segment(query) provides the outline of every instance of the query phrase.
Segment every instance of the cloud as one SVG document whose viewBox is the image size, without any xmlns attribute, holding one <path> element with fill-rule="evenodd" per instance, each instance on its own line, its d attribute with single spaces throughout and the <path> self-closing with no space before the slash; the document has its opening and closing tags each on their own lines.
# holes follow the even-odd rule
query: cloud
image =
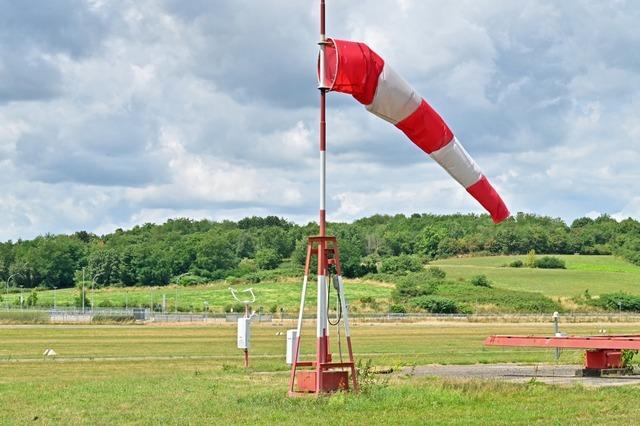
<svg viewBox="0 0 640 426">
<path fill-rule="evenodd" d="M 48 232 L 70 232 L 81 228 L 100 232 L 178 216 L 236 219 L 251 214 L 277 214 L 301 221 L 315 218 L 317 210 L 317 98 L 315 68 L 317 49 L 317 4 L 292 0 L 256 1 L 61 0 L 39 4 L 0 1 L 0 238 L 25 238 Z M 638 165 L 640 56 L 632 55 L 640 41 L 636 27 L 640 11 L 631 1 L 595 2 L 465 0 L 446 4 L 435 0 L 360 1 L 336 0 L 330 3 L 326 18 L 330 36 L 367 41 L 439 111 L 514 211 L 529 211 L 572 219 L 594 211 L 638 218 Z M 368 113 L 347 95 L 328 95 L 328 215 L 331 220 L 349 220 L 372 213 L 481 212 L 481 208 L 433 162 L 393 127 Z"/>
</svg>

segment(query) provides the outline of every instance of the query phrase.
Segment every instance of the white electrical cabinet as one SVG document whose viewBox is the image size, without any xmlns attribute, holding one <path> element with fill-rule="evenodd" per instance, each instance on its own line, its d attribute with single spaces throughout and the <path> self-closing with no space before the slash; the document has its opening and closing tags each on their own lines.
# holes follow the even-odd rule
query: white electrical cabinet
<svg viewBox="0 0 640 426">
<path fill-rule="evenodd" d="M 242 317 L 243 318 L 238 318 L 237 337 L 237 347 L 240 349 L 249 349 L 250 343 L 250 325 L 251 321 L 250 318 L 246 318 Z"/>
<path fill-rule="evenodd" d="M 286 363 L 290 365 L 293 364 L 293 360 L 295 352 L 295 347 L 297 336 L 297 329 L 291 329 L 287 330 L 286 337 Z"/>
</svg>

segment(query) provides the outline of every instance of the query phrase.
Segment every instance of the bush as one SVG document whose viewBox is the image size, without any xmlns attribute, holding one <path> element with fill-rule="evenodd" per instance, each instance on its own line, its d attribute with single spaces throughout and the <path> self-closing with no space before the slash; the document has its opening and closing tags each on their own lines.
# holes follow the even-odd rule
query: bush
<svg viewBox="0 0 640 426">
<path fill-rule="evenodd" d="M 238 313 L 243 314 L 244 312 L 244 304 L 240 303 L 237 303 L 233 304 L 229 304 L 225 305 L 224 310 L 225 313 Z"/>
<path fill-rule="evenodd" d="M 273 314 L 277 313 L 278 309 L 278 305 L 275 304 L 273 305 L 269 308 L 269 313 Z"/>
<path fill-rule="evenodd" d="M 548 256 L 543 257 L 535 260 L 534 265 L 536 268 L 547 269 L 567 269 L 564 261 L 556 257 Z"/>
<path fill-rule="evenodd" d="M 536 255 L 536 251 L 532 249 L 528 252 L 526 260 L 524 263 L 526 266 L 531 268 L 535 267 Z"/>
<path fill-rule="evenodd" d="M 397 301 L 403 301 L 412 298 L 434 294 L 437 289 L 439 281 L 433 278 L 430 274 L 420 273 L 413 273 L 399 279 L 392 294 L 393 299 Z"/>
<path fill-rule="evenodd" d="M 475 286 L 491 288 L 492 286 L 491 282 L 490 281 L 486 276 L 487 275 L 478 275 L 476 276 L 475 276 L 470 279 L 470 283 Z"/>
<path fill-rule="evenodd" d="M 417 272 L 422 270 L 423 268 L 421 259 L 417 256 L 413 255 L 407 255 L 403 254 L 403 255 L 384 258 L 381 263 L 380 271 L 384 273 L 398 273 Z"/>
<path fill-rule="evenodd" d="M 257 272 L 258 268 L 256 262 L 252 259 L 245 259 L 247 258 L 241 260 L 237 268 L 233 272 L 234 275 L 239 276 L 244 276 L 253 273 Z"/>
<path fill-rule="evenodd" d="M 374 303 L 375 301 L 375 299 L 371 296 L 364 296 L 359 299 L 361 303 L 366 304 Z"/>
<path fill-rule="evenodd" d="M 520 268 L 524 266 L 524 264 L 522 260 L 515 260 L 509 264 L 509 267 L 516 268 Z"/>
<path fill-rule="evenodd" d="M 272 270 L 277 268 L 282 260 L 281 256 L 276 250 L 269 248 L 264 248 L 257 251 L 255 255 L 255 261 L 258 267 L 259 268 L 265 270 Z"/>
<path fill-rule="evenodd" d="M 189 275 L 184 275 L 179 277 L 177 283 L 178 284 L 184 286 L 191 286 L 200 284 L 204 283 L 208 281 L 206 278 L 193 274 L 187 274 Z"/>
<path fill-rule="evenodd" d="M 406 313 L 406 307 L 405 309 L 404 305 L 398 304 L 394 304 L 390 306 L 389 311 L 391 313 L 395 313 L 402 314 Z"/>
<path fill-rule="evenodd" d="M 108 315 L 98 314 L 92 316 L 91 321 L 93 323 L 126 323 L 135 322 L 135 319 L 133 315 L 124 314 L 122 315 Z"/>
<path fill-rule="evenodd" d="M 440 268 L 438 267 L 431 267 L 426 271 L 434 278 L 438 280 L 444 280 L 446 277 L 446 272 Z"/>
<path fill-rule="evenodd" d="M 245 275 L 244 278 L 247 281 L 245 282 L 256 284 L 261 282 L 261 278 L 259 274 L 257 273 L 252 273 Z"/>
<path fill-rule="evenodd" d="M 458 312 L 458 306 L 454 300 L 438 296 L 428 295 L 430 296 L 422 296 L 414 299 L 412 302 L 416 307 L 420 308 L 432 313 L 454 313 Z"/>
<path fill-rule="evenodd" d="M 37 303 L 38 297 L 38 295 L 36 291 L 32 291 L 28 297 L 26 299 L 26 305 L 30 307 L 35 307 Z"/>
<path fill-rule="evenodd" d="M 611 293 L 609 294 L 602 294 L 599 299 L 591 299 L 590 302 L 594 305 L 613 311 L 634 311 L 636 312 L 640 311 L 640 296 L 635 296 L 624 293 Z"/>
</svg>

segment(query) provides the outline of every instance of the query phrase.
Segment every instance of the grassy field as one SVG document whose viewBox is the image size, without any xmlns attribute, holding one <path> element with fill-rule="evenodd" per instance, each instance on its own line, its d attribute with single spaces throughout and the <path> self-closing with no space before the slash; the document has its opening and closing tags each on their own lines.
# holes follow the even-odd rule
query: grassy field
<svg viewBox="0 0 640 426">
<path fill-rule="evenodd" d="M 275 335 L 281 328 L 272 326 L 255 327 L 252 354 L 252 368 L 245 372 L 241 367 L 241 354 L 234 346 L 234 327 L 227 326 L 1 326 L 0 331 L 0 424 L 40 423 L 45 424 L 299 424 L 302 418 L 305 424 L 368 424 L 375 418 L 376 424 L 478 424 L 549 424 L 582 422 L 603 424 L 634 423 L 640 413 L 638 387 L 612 388 L 594 390 L 580 387 L 556 387 L 533 383 L 520 385 L 491 382 L 450 382 L 425 378 L 412 378 L 402 374 L 392 377 L 386 385 L 373 385 L 365 395 L 339 395 L 319 399 L 290 399 L 286 397 L 287 369 L 283 361 L 284 337 Z M 483 348 L 481 342 L 486 335 L 494 333 L 549 333 L 549 325 L 475 324 L 438 323 L 415 325 L 365 325 L 354 327 L 353 335 L 356 357 L 363 359 L 372 359 L 376 365 L 387 366 L 434 363 L 484 363 L 509 361 L 536 362 L 551 360 L 551 350 L 526 350 Z M 571 333 L 593 333 L 601 327 L 619 333 L 637 331 L 637 326 L 620 324 L 567 325 L 564 330 Z M 51 346 L 61 355 L 55 360 L 41 360 L 41 352 Z M 573 350 L 563 354 L 563 362 L 579 362 L 581 355 Z"/>
<path fill-rule="evenodd" d="M 570 297 L 583 294 L 587 289 L 591 295 L 622 291 L 632 294 L 640 294 L 640 267 L 631 264 L 621 259 L 611 256 L 558 255 L 566 262 L 567 270 L 520 268 L 503 267 L 516 259 L 524 261 L 526 256 L 507 256 L 452 258 L 432 262 L 447 272 L 448 278 L 457 279 L 467 279 L 475 275 L 484 274 L 491 279 L 496 287 L 518 290 L 539 292 L 547 296 L 562 297 Z"/>
<path fill-rule="evenodd" d="M 102 306 L 106 302 L 113 306 L 148 306 L 152 303 L 160 305 L 165 294 L 168 311 L 174 311 L 177 297 L 178 308 L 182 311 L 200 311 L 204 309 L 205 300 L 213 312 L 222 312 L 226 305 L 235 304 L 229 291 L 229 284 L 222 282 L 215 282 L 210 284 L 186 287 L 173 285 L 161 287 L 141 287 L 119 288 L 115 287 L 95 290 L 87 289 L 86 292 L 89 303 L 94 297 L 96 306 Z M 297 311 L 299 303 L 302 280 L 286 279 L 279 282 L 263 282 L 256 284 L 238 285 L 239 289 L 253 288 L 257 299 L 254 308 L 262 307 L 266 313 L 273 306 L 283 307 L 289 312 Z M 388 302 L 393 286 L 389 284 L 358 280 L 349 280 L 345 286 L 345 292 L 353 307 L 358 308 L 358 300 L 363 297 L 370 296 L 384 303 Z M 56 291 L 55 297 L 57 306 L 73 306 L 74 300 L 79 294 L 78 289 L 62 289 Z M 38 291 L 38 306 L 53 306 L 54 291 Z M 315 306 L 315 291 L 308 291 L 307 296 L 307 306 L 311 307 Z M 19 299 L 19 294 L 9 294 L 8 299 L 12 305 Z M 310 288 L 316 288 L 314 280 Z"/>
<path fill-rule="evenodd" d="M 448 279 L 453 281 L 466 280 L 475 275 L 484 274 L 492 281 L 496 290 L 466 287 L 462 289 L 451 285 L 443 286 L 438 294 L 449 297 L 479 310 L 511 312 L 519 305 L 513 300 L 522 299 L 521 305 L 545 305 L 530 293 L 518 294 L 501 294 L 499 289 L 541 293 L 545 296 L 564 299 L 563 304 L 571 297 L 583 295 L 586 289 L 592 296 L 620 291 L 640 295 L 640 268 L 625 261 L 611 256 L 595 256 L 561 255 L 567 266 L 567 270 L 555 270 L 531 268 L 513 268 L 504 266 L 517 259 L 524 260 L 525 256 L 503 256 L 454 258 L 436 261 L 431 264 L 446 270 Z M 94 292 L 87 288 L 87 299 L 102 307 L 115 306 L 160 306 L 164 294 L 169 312 L 175 310 L 176 302 L 180 311 L 202 311 L 207 303 L 212 312 L 221 312 L 234 302 L 228 290 L 229 284 L 223 281 L 204 285 L 185 287 L 181 286 L 113 288 L 98 289 Z M 254 308 L 268 312 L 274 307 L 281 308 L 290 313 L 297 310 L 302 279 L 287 277 L 279 277 L 277 282 L 272 280 L 254 284 L 237 285 L 240 289 L 253 287 L 258 298 Z M 371 280 L 346 280 L 346 294 L 354 311 L 386 311 L 389 305 L 394 284 Z M 72 306 L 79 293 L 78 289 L 62 289 L 55 292 L 56 306 Z M 38 306 L 53 306 L 54 291 L 39 291 Z M 3 302 L 14 305 L 19 298 L 19 293 L 10 293 Z M 315 291 L 311 291 L 307 294 L 310 308 L 315 302 Z M 366 297 L 372 297 L 378 306 L 359 302 Z M 509 302 L 504 306 L 498 306 L 501 296 Z M 594 309 L 582 304 L 578 310 Z M 575 309 L 573 305 L 566 309 Z"/>
</svg>

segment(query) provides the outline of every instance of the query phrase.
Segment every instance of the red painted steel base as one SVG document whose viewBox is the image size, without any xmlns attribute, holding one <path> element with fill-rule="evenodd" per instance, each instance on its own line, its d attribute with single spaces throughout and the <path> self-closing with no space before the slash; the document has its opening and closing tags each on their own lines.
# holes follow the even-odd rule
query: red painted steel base
<svg viewBox="0 0 640 426">
<path fill-rule="evenodd" d="M 343 315 L 342 325 L 345 329 L 345 337 L 348 353 L 348 361 L 342 362 L 332 362 L 336 358 L 331 354 L 329 337 L 325 336 L 316 338 L 316 357 L 314 361 L 300 361 L 299 357 L 301 336 L 299 335 L 296 340 L 289 384 L 289 396 L 316 396 L 341 390 L 351 390 L 358 392 L 357 372 L 348 325 L 348 312 L 345 308 Z M 328 265 L 335 267 L 336 275 L 341 278 L 342 273 L 339 248 L 336 237 L 331 236 L 314 236 L 308 238 L 307 257 L 305 264 L 305 278 L 309 275 L 310 264 L 313 256 L 318 256 L 319 274 L 328 275 Z M 304 308 L 304 296 L 300 307 Z M 343 292 L 341 297 L 345 297 Z"/>
<path fill-rule="evenodd" d="M 320 392 L 325 393 L 329 393 L 349 389 L 348 380 L 348 375 L 347 371 L 323 371 L 322 376 Z M 310 393 L 316 393 L 316 379 L 317 375 L 315 371 L 300 371 L 296 373 L 297 392 Z"/>
<path fill-rule="evenodd" d="M 585 369 L 590 369 L 599 370 L 615 368 L 623 368 L 622 351 L 618 350 L 586 350 L 585 365 Z"/>
</svg>

